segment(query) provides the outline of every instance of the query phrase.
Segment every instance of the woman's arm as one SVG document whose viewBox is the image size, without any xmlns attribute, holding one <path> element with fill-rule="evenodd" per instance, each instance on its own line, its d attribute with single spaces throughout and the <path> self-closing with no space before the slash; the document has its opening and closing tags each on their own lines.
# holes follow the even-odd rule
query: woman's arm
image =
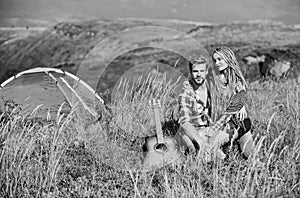
<svg viewBox="0 0 300 198">
<path fill-rule="evenodd" d="M 215 123 L 211 128 L 211 133 L 221 130 L 228 122 L 234 114 L 238 114 L 240 113 L 243 115 L 239 115 L 244 118 L 247 114 L 244 106 L 247 100 L 246 93 L 247 92 L 243 90 L 235 94 L 231 97 L 231 100 L 225 111 L 222 115 Z"/>
<path fill-rule="evenodd" d="M 247 96 L 245 84 L 244 86 L 241 80 L 239 81 L 238 81 L 235 89 L 235 93 L 237 93 L 233 96 L 232 100 L 239 100 L 237 101 L 232 101 L 235 103 L 240 103 L 240 107 L 242 104 L 242 107 L 237 111 L 236 115 L 239 120 L 242 121 L 246 118 L 247 118 L 247 114 L 246 110 L 245 105 L 247 101 Z"/>
</svg>

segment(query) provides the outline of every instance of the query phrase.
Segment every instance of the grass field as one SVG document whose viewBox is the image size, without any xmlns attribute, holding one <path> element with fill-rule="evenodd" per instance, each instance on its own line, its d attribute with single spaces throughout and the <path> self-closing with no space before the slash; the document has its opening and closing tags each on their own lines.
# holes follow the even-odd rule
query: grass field
<svg viewBox="0 0 300 198">
<path fill-rule="evenodd" d="M 124 137 L 128 139 L 140 135 L 139 131 L 150 126 L 146 105 L 149 96 L 147 90 L 140 95 L 134 97 L 129 101 L 124 97 L 112 104 L 111 109 L 113 115 L 125 115 L 126 120 L 119 116 L 113 118 L 115 122 L 125 130 L 127 134 L 121 134 L 114 132 L 114 124 L 104 128 L 106 117 L 101 120 L 99 126 L 85 127 L 84 122 L 78 122 L 71 116 L 49 122 L 30 119 L 26 119 L 15 112 L 3 113 L 1 117 L 0 130 L 0 157 L 1 161 L 0 184 L 0 197 L 133 197 L 300 197 L 300 125 L 299 121 L 300 107 L 299 95 L 300 96 L 299 84 L 293 80 L 277 82 L 269 81 L 251 83 L 252 107 L 249 112 L 254 125 L 253 132 L 256 144 L 256 149 L 251 158 L 247 160 L 243 159 L 236 147 L 231 151 L 228 159 L 224 161 L 215 161 L 210 164 L 204 164 L 194 156 L 187 156 L 186 159 L 150 172 L 144 172 L 132 170 L 121 170 L 116 164 L 123 160 L 117 158 L 116 162 L 104 163 L 99 154 L 101 147 L 96 147 L 97 140 L 102 138 L 102 134 L 112 134 L 111 141 Z M 169 101 L 168 96 L 172 87 L 168 85 L 156 92 L 162 95 L 163 105 L 167 106 Z M 264 163 L 263 167 L 257 167 L 258 160 Z M 109 145 L 104 151 L 110 154 Z M 122 141 L 118 140 L 116 144 L 122 145 Z M 105 144 L 111 145 L 110 141 Z"/>
</svg>

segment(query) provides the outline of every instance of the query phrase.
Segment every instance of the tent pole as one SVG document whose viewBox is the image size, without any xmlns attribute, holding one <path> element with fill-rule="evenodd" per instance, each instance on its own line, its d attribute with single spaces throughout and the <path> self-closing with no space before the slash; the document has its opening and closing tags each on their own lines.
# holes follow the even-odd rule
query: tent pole
<svg viewBox="0 0 300 198">
<path fill-rule="evenodd" d="M 47 72 L 44 72 L 51 77 L 55 82 L 58 87 L 63 94 L 67 100 L 70 106 L 73 107 L 73 106 L 70 99 L 69 98 L 66 93 L 61 86 L 57 80 L 51 73 Z"/>
<path fill-rule="evenodd" d="M 94 112 L 89 108 L 78 94 L 69 84 L 64 78 L 60 77 L 61 79 L 68 87 L 75 95 L 82 104 L 86 110 L 90 112 L 93 116 L 97 118 L 98 117 L 97 113 Z"/>
</svg>

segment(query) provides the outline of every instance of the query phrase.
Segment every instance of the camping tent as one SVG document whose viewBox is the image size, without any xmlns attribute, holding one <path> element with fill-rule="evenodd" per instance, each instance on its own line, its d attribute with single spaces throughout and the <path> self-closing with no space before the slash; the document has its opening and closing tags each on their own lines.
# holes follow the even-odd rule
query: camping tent
<svg viewBox="0 0 300 198">
<path fill-rule="evenodd" d="M 103 104 L 103 101 L 99 95 L 85 82 L 74 75 L 68 72 L 55 68 L 37 67 L 39 68 L 30 69 L 19 73 L 3 82 L 0 86 L 0 111 L 6 111 L 9 109 L 17 109 L 24 114 L 29 115 L 27 114 L 33 115 L 36 117 L 51 119 L 55 119 L 59 108 L 61 113 L 68 114 L 72 108 L 76 107 L 79 113 L 87 112 L 96 117 L 97 115 L 95 106 L 99 104 Z"/>
<path fill-rule="evenodd" d="M 67 114 L 74 110 L 82 122 L 88 123 L 86 115 L 98 118 L 97 110 L 101 111 L 104 103 L 100 96 L 85 82 L 72 74 L 56 68 L 41 68 L 39 67 L 21 72 L 3 82 L 0 86 L 0 111 L 8 111 L 14 112 L 17 108 L 21 114 L 49 120 L 56 120 L 58 112 Z M 142 162 L 141 157 L 142 152 L 123 148 L 123 147 L 111 142 L 104 130 L 99 130 L 96 128 L 88 130 L 90 128 L 79 128 L 87 126 L 74 125 L 79 133 L 84 132 L 84 137 L 87 143 L 87 147 L 91 152 L 105 163 L 119 169 L 123 169 L 127 166 L 133 168 L 140 168 Z M 152 150 L 148 154 L 146 159 L 143 163 L 144 169 L 162 166 L 164 162 L 167 164 L 172 163 L 175 159 L 173 156 L 177 157 L 177 150 L 170 150 L 171 152 L 164 153 L 161 155 L 151 155 Z M 127 132 L 120 128 L 116 127 L 122 134 L 126 135 Z M 144 138 L 137 139 L 135 140 L 143 142 Z M 94 126 L 99 127 L 96 123 Z M 156 140 L 156 138 L 151 139 Z"/>
</svg>

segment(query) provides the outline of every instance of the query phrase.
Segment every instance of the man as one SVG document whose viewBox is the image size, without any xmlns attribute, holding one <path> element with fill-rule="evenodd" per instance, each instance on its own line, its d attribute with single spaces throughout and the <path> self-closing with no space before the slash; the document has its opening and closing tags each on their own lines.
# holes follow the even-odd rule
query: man
<svg viewBox="0 0 300 198">
<path fill-rule="evenodd" d="M 198 152 L 198 156 L 204 157 L 204 161 L 210 161 L 210 153 L 212 146 L 208 144 L 210 137 L 208 136 L 209 126 L 211 122 L 210 116 L 211 106 L 210 96 L 206 80 L 206 77 L 208 73 L 208 67 L 207 62 L 204 58 L 200 58 L 190 63 L 189 68 L 191 78 L 183 83 L 183 92 L 179 96 L 179 123 L 181 127 L 178 132 L 181 136 L 188 149 L 193 152 L 197 147 Z M 224 142 L 229 141 L 229 135 L 225 133 L 220 133 L 218 139 L 219 142 Z M 216 148 L 218 157 L 224 159 L 226 155 L 218 148 Z M 220 144 L 213 144 L 218 146 Z"/>
</svg>

